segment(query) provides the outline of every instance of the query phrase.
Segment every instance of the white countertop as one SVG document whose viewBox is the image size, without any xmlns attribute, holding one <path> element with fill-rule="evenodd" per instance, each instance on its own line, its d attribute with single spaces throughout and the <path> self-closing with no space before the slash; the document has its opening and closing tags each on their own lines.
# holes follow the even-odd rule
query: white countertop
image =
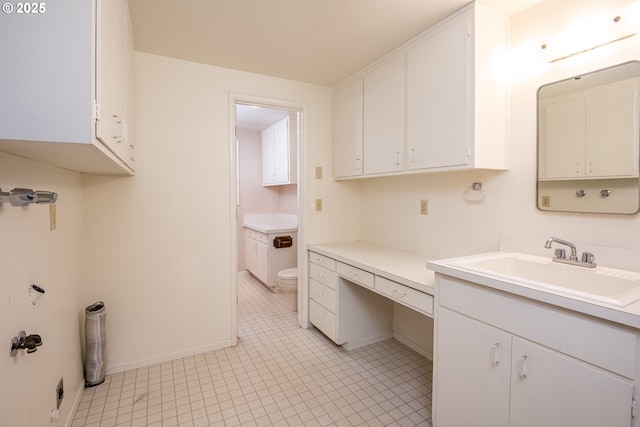
<svg viewBox="0 0 640 427">
<path fill-rule="evenodd" d="M 369 271 L 377 275 L 429 294 L 434 295 L 435 273 L 426 268 L 425 264 L 428 259 L 426 256 L 406 251 L 389 248 L 362 241 L 346 241 L 308 245 L 308 249 L 350 265 Z"/>
<path fill-rule="evenodd" d="M 438 273 L 474 283 L 490 288 L 555 306 L 635 328 L 640 329 L 640 300 L 625 307 L 620 307 L 588 300 L 577 297 L 567 296 L 533 287 L 516 281 L 477 272 L 472 272 L 459 268 L 452 264 L 457 260 L 476 257 L 476 256 L 428 261 L 426 267 Z"/>
<path fill-rule="evenodd" d="M 249 228 L 266 234 L 285 233 L 292 233 L 297 231 L 297 218 L 295 215 L 279 214 L 245 214 L 243 218 L 243 224 L 245 228 Z"/>
</svg>

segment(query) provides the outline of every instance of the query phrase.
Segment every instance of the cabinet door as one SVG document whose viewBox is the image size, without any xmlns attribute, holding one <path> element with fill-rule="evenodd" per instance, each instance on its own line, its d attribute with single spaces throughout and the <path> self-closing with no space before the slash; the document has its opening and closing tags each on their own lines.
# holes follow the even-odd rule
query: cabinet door
<svg viewBox="0 0 640 427">
<path fill-rule="evenodd" d="M 541 134 L 542 164 L 544 169 L 540 171 L 541 178 L 551 179 L 562 178 L 575 178 L 585 176 L 585 152 L 584 148 L 585 134 L 585 108 L 584 97 L 577 98 L 566 98 L 551 102 L 541 107 L 541 122 L 542 127 Z"/>
<path fill-rule="evenodd" d="M 334 123 L 333 140 L 334 148 L 333 152 L 334 167 L 333 174 L 336 178 L 362 175 L 363 171 L 362 165 L 363 157 L 363 81 L 361 77 L 352 82 L 337 89 L 334 94 Z"/>
<path fill-rule="evenodd" d="M 469 60 L 469 29 L 473 11 L 469 11 L 434 29 L 418 44 L 410 49 L 407 56 L 407 119 L 408 169 L 417 169 L 463 165 L 468 163 L 469 125 L 469 102 L 468 98 L 470 65 Z"/>
<path fill-rule="evenodd" d="M 269 259 L 268 248 L 266 244 L 258 241 L 256 243 L 256 259 L 257 257 L 256 266 L 256 276 L 265 283 L 268 284 L 269 266 Z"/>
<path fill-rule="evenodd" d="M 132 96 L 132 55 L 133 49 L 127 0 L 97 0 L 96 85 L 96 101 L 99 106 L 99 118 L 96 122 L 96 137 L 102 141 L 110 150 L 124 162 L 131 165 L 130 143 L 128 126 L 132 121 L 132 108 L 131 104 Z"/>
<path fill-rule="evenodd" d="M 246 269 L 251 272 L 255 274 L 257 273 L 257 244 L 256 240 L 250 237 L 249 232 L 245 232 L 245 257 Z"/>
<path fill-rule="evenodd" d="M 513 343 L 512 383 L 510 410 L 510 426 L 515 427 L 627 427 L 631 426 L 631 410 L 633 391 L 632 384 L 595 367 L 514 336 Z"/>
<path fill-rule="evenodd" d="M 434 406 L 435 425 L 450 427 L 507 427 L 509 419 L 509 393 L 511 350 L 511 335 L 498 329 L 445 308 L 440 307 L 437 317 L 437 341 L 436 345 Z"/>
<path fill-rule="evenodd" d="M 274 124 L 274 165 L 275 183 L 288 183 L 290 179 L 290 165 L 289 160 L 290 156 L 289 149 L 289 122 L 288 118 L 284 118 L 284 119 Z"/>
<path fill-rule="evenodd" d="M 638 176 L 638 167 L 639 121 L 639 117 L 637 85 L 630 84 L 587 96 L 586 101 L 586 175 L 597 177 L 611 177 Z"/>
<path fill-rule="evenodd" d="M 404 117 L 405 102 L 404 71 L 404 56 L 398 56 L 381 64 L 364 76 L 364 132 L 364 174 L 372 174 L 399 171 L 404 169 Z"/>
</svg>

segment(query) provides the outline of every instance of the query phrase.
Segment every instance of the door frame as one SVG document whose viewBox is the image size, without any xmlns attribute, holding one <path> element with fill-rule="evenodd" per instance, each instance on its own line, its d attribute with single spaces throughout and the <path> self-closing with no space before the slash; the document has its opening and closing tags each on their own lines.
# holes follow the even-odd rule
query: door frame
<svg viewBox="0 0 640 427">
<path fill-rule="evenodd" d="M 307 184 L 305 171 L 307 170 L 306 154 L 307 140 L 307 124 L 308 108 L 307 104 L 273 98 L 269 98 L 237 93 L 229 93 L 229 148 L 230 156 L 229 161 L 230 169 L 229 208 L 230 226 L 232 231 L 230 235 L 231 269 L 231 331 L 232 345 L 237 345 L 238 321 L 238 284 L 237 277 L 238 271 L 237 194 L 238 160 L 236 130 L 236 105 L 241 104 L 294 111 L 299 113 L 297 151 L 297 191 L 298 223 L 297 242 L 298 246 L 297 255 L 298 281 L 298 325 L 303 328 L 308 328 L 308 282 L 302 278 L 307 277 L 307 235 L 307 208 L 304 202 Z"/>
</svg>

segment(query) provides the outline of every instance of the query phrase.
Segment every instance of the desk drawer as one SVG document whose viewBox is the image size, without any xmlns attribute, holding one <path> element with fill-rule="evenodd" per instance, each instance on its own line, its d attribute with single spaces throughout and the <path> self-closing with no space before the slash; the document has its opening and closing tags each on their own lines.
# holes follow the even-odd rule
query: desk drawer
<svg viewBox="0 0 640 427">
<path fill-rule="evenodd" d="M 336 273 L 320 266 L 316 264 L 310 263 L 309 266 L 309 278 L 314 279 L 326 286 L 332 289 L 336 289 Z"/>
<path fill-rule="evenodd" d="M 311 299 L 309 307 L 309 318 L 310 322 L 328 337 L 335 342 L 336 338 L 336 316 L 316 302 Z"/>
<path fill-rule="evenodd" d="M 336 267 L 336 261 L 333 259 L 317 253 L 309 251 L 309 260 L 310 262 L 318 265 L 333 271 L 335 271 Z"/>
<path fill-rule="evenodd" d="M 433 316 L 433 310 L 434 300 L 433 296 L 416 290 L 379 276 L 376 276 L 375 281 L 375 289 L 394 300 L 431 316 Z"/>
<path fill-rule="evenodd" d="M 324 307 L 333 313 L 335 313 L 336 309 L 336 292 L 332 289 L 320 283 L 313 279 L 310 279 L 310 298 Z"/>
<path fill-rule="evenodd" d="M 352 281 L 365 286 L 372 288 L 374 287 L 374 275 L 367 271 L 345 264 L 341 262 L 337 262 L 337 270 L 338 274 Z"/>
</svg>

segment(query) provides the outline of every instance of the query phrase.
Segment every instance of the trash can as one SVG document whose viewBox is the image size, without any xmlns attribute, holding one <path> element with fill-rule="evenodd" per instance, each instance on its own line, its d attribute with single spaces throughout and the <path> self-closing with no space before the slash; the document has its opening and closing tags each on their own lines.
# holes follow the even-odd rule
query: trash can
<svg viewBox="0 0 640 427">
<path fill-rule="evenodd" d="M 92 387 L 100 384 L 105 381 L 106 359 L 106 348 L 105 324 L 106 316 L 105 305 L 101 300 L 95 303 L 86 307 L 85 314 L 85 324 L 86 354 L 84 370 L 85 372 L 85 387 Z"/>
</svg>

